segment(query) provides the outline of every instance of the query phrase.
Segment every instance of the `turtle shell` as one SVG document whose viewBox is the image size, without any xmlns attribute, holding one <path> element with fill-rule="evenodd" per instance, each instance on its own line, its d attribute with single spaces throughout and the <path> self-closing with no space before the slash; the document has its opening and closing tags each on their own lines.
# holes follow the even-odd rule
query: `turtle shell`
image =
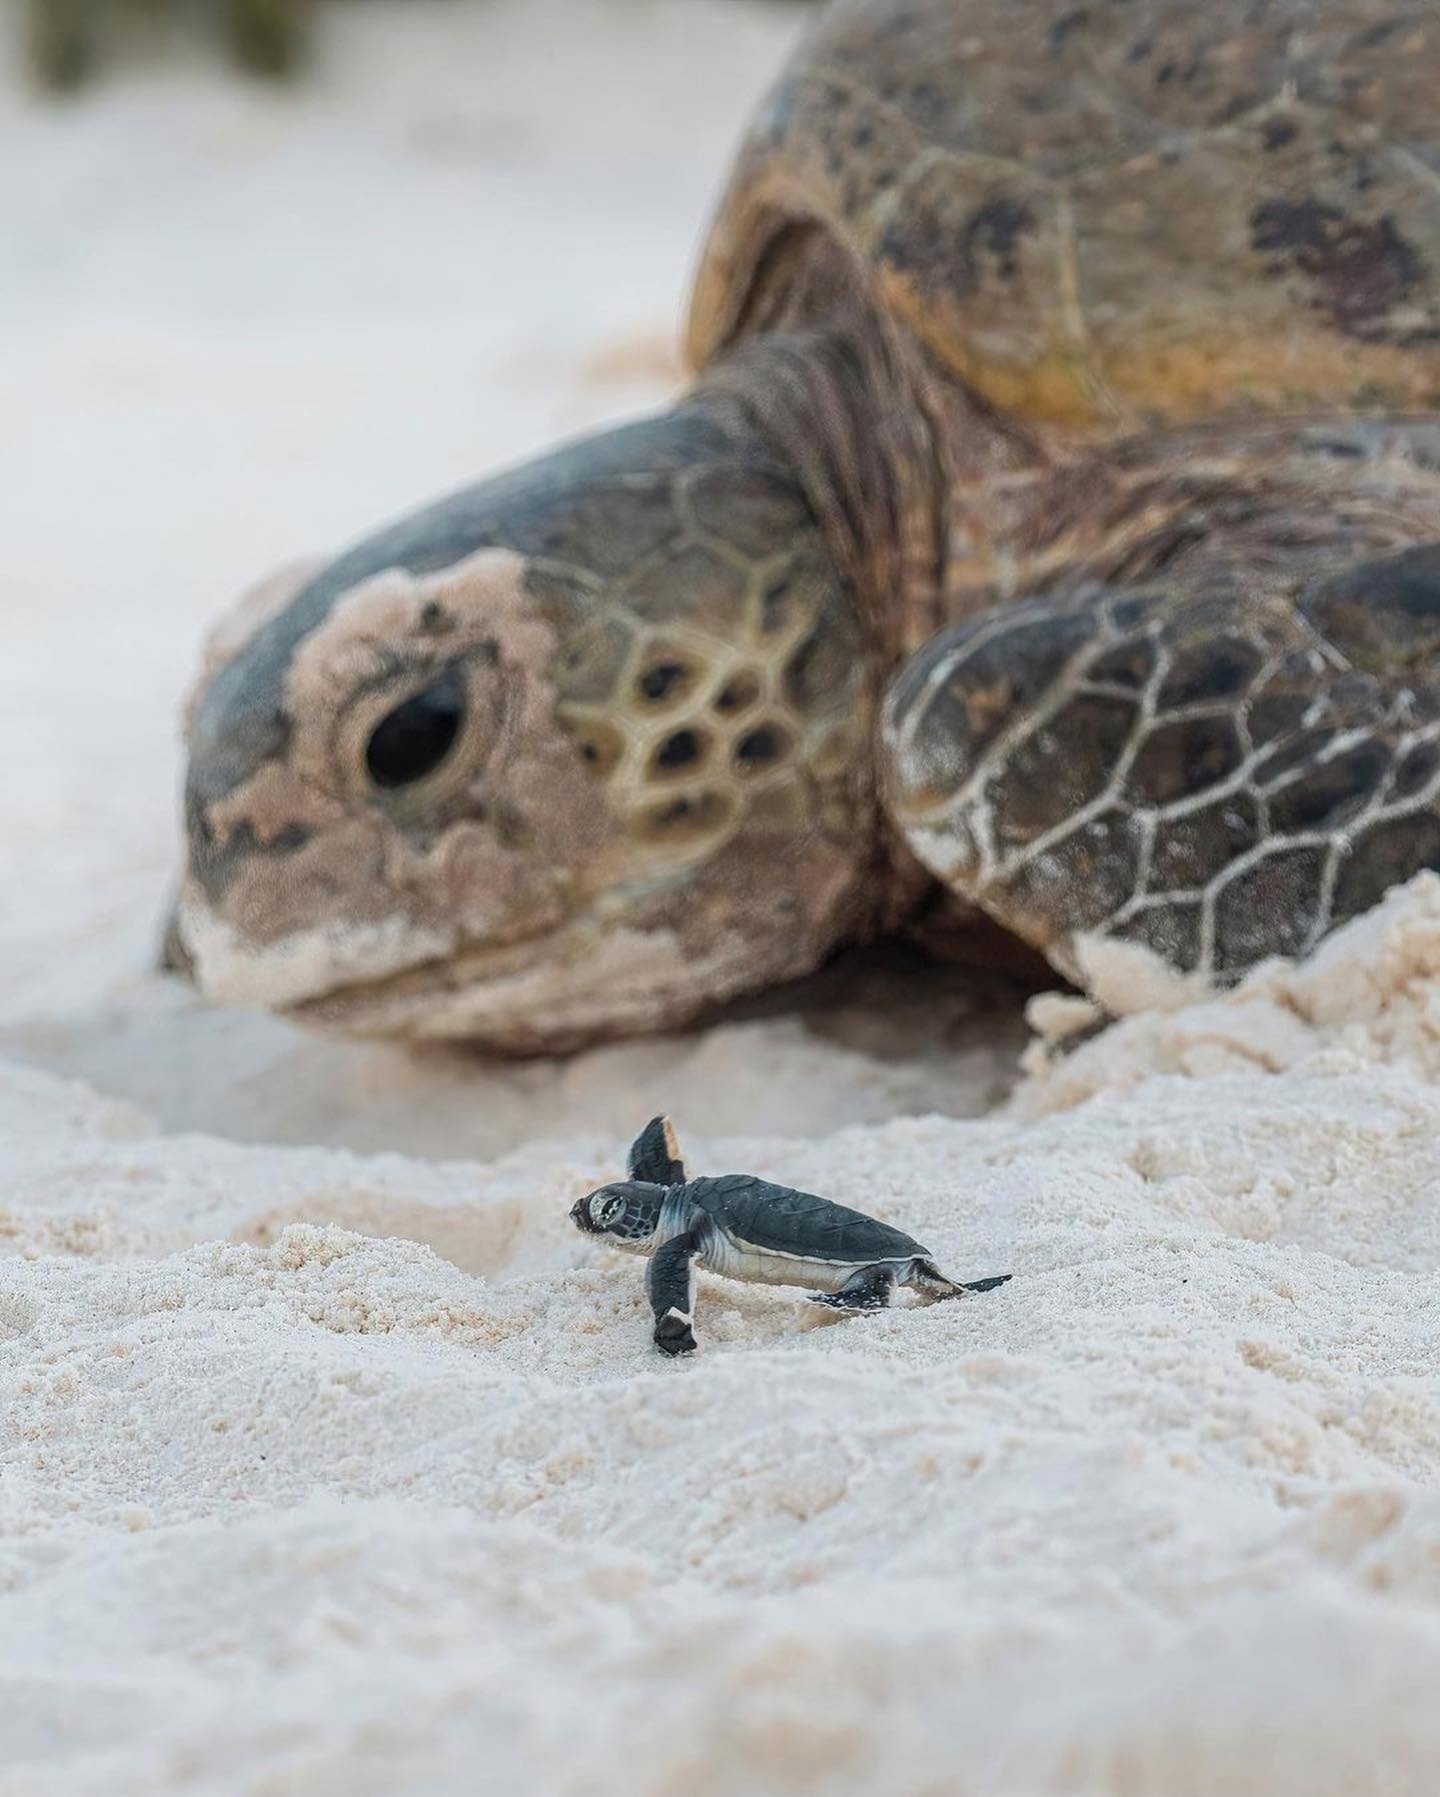
<svg viewBox="0 0 1440 1797">
<path fill-rule="evenodd" d="M 1421 409 L 1440 405 L 1440 8 L 1382 0 L 838 0 L 807 36 L 750 130 L 701 262 L 690 323 L 690 353 L 701 366 L 775 314 L 755 294 L 801 281 L 809 244 L 840 245 L 867 292 L 944 366 L 1010 413 L 1091 434 L 1146 424 L 1308 408 Z"/>
<path fill-rule="evenodd" d="M 685 1196 L 710 1216 L 730 1240 L 781 1255 L 848 1265 L 925 1256 L 926 1250 L 907 1234 L 862 1213 L 820 1197 L 744 1174 L 694 1180 L 684 1190 Z"/>
</svg>

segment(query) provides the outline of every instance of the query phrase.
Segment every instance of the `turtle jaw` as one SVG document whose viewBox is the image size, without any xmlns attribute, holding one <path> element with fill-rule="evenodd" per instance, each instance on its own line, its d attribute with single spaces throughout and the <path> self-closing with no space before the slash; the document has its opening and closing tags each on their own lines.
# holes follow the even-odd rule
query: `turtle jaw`
<svg viewBox="0 0 1440 1797">
<path fill-rule="evenodd" d="M 342 909 L 332 900 L 327 920 L 307 925 L 303 911 L 282 916 L 280 930 L 249 929 L 246 907 L 218 902 L 192 876 L 183 889 L 175 933 L 198 989 L 217 1002 L 276 1011 L 306 1026 L 357 1036 L 415 1042 L 466 1041 L 491 1052 L 513 1056 L 569 1053 L 605 1040 L 682 1028 L 733 998 L 808 971 L 841 936 L 855 911 L 849 865 L 821 843 L 800 844 L 794 886 L 773 880 L 773 844 L 740 839 L 698 866 L 617 873 L 607 855 L 591 871 L 532 885 L 530 915 L 498 915 L 498 929 L 469 933 L 454 909 L 411 907 L 406 884 L 387 885 L 378 873 L 358 889 L 370 905 Z M 281 860 L 272 854 L 252 870 L 260 899 L 285 888 Z M 343 894 L 356 860 L 348 830 L 339 840 L 331 891 Z M 322 886 L 331 863 L 323 842 L 298 849 L 310 881 Z M 273 912 L 256 904 L 262 926 Z M 376 852 L 360 863 L 384 866 Z"/>
<path fill-rule="evenodd" d="M 617 918 L 608 928 L 603 917 L 588 911 L 569 918 L 559 927 L 499 946 L 458 947 L 368 979 L 336 984 L 278 1007 L 299 1023 L 351 1035 L 423 1042 L 463 1041 L 493 1053 L 516 1056 L 570 1053 L 606 1040 L 684 1027 L 716 1003 L 762 983 L 748 937 L 723 932 L 698 947 L 683 929 L 657 916 L 643 925 Z"/>
<path fill-rule="evenodd" d="M 699 882 L 681 878 L 660 887 L 650 882 L 555 893 L 553 908 L 538 906 L 533 928 L 508 930 L 499 940 L 465 939 L 457 928 L 411 918 L 400 910 L 382 911 L 372 919 L 328 922 L 262 940 L 240 929 L 189 880 L 182 894 L 175 933 L 200 992 L 219 1003 L 273 1010 L 305 1026 L 357 1037 L 415 1042 L 466 1041 L 486 1051 L 513 1056 L 568 1053 L 604 1040 L 683 1027 L 715 1005 L 767 982 L 775 938 L 742 913 L 718 915 Z"/>
</svg>

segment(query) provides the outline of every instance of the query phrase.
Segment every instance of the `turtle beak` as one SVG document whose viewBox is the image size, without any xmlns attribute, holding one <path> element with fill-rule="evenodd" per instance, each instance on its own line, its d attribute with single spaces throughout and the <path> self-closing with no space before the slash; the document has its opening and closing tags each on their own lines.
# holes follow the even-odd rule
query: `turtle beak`
<svg viewBox="0 0 1440 1797">
<path fill-rule="evenodd" d="M 588 1205 L 589 1201 L 588 1196 L 580 1198 L 572 1207 L 569 1214 L 572 1222 L 584 1233 L 594 1233 L 589 1214 Z"/>
</svg>

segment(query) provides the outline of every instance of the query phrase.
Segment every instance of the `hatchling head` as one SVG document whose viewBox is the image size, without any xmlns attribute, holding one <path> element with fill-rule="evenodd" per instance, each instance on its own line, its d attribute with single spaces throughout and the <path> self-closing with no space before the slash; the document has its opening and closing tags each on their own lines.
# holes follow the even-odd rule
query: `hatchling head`
<svg viewBox="0 0 1440 1797">
<path fill-rule="evenodd" d="M 647 1250 L 657 1229 L 666 1191 L 664 1186 L 643 1181 L 630 1180 L 606 1185 L 577 1201 L 570 1211 L 571 1221 L 586 1235 L 605 1238 L 609 1245 L 620 1248 Z"/>
</svg>

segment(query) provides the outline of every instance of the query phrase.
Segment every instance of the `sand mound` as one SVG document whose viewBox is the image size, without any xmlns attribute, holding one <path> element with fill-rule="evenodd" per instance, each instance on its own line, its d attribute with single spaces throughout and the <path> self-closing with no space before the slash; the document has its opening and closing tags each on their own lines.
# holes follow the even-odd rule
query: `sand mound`
<svg viewBox="0 0 1440 1797">
<path fill-rule="evenodd" d="M 836 1323 L 795 1296 L 700 1280 L 701 1355 L 673 1366 L 651 1355 L 635 1263 L 589 1248 L 567 1226 L 565 1207 L 615 1166 L 623 1137 L 534 1145 L 489 1166 L 161 1137 L 134 1110 L 17 1066 L 0 1076 L 5 1148 L 0 1289 L 0 1788 L 10 1792 L 697 1791 L 1432 1792 L 1440 1783 L 1440 1344 L 1436 957 L 1440 952 L 1440 882 L 1428 877 L 1338 937 L 1309 968 L 1267 970 L 1233 996 L 1133 1017 L 1034 1075 L 1008 1113 L 977 1122 L 911 1118 L 809 1141 L 689 1140 L 697 1166 L 747 1166 L 872 1208 L 919 1234 L 958 1273 L 1014 1269 L 1013 1285 L 983 1300 Z"/>
</svg>

